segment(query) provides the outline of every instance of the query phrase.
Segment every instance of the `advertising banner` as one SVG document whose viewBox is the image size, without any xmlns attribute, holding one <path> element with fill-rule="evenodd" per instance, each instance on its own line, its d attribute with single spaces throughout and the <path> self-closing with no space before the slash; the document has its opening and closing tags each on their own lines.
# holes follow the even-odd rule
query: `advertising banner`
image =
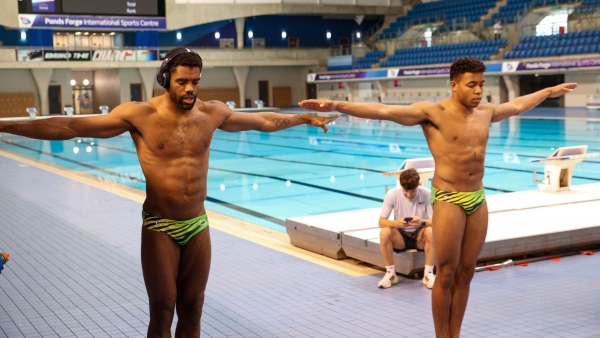
<svg viewBox="0 0 600 338">
<path fill-rule="evenodd" d="M 502 68 L 503 72 L 533 71 L 559 69 L 571 69 L 595 67 L 600 67 L 600 57 L 589 57 L 591 58 L 569 59 L 556 60 L 530 61 L 521 62 L 517 61 L 509 62 L 504 62 Z"/>
<path fill-rule="evenodd" d="M 158 60 L 158 51 L 154 50 L 95 50 L 92 55 L 91 61 L 153 61 Z"/>
<path fill-rule="evenodd" d="M 125 29 L 138 30 L 157 30 L 166 29 L 166 18 L 136 17 L 100 16 L 57 15 L 53 15 L 19 14 L 19 28 L 50 28 L 73 29 L 89 28 L 100 29 L 116 29 L 121 30 Z"/>
<path fill-rule="evenodd" d="M 158 50 L 106 50 L 84 51 L 49 50 L 24 50 L 17 50 L 17 60 L 21 62 L 40 61 L 154 61 L 158 60 Z"/>
<path fill-rule="evenodd" d="M 384 79 L 399 78 L 413 76 L 429 76 L 450 75 L 450 66 L 449 66 L 434 67 L 410 68 L 398 69 L 400 68 L 392 69 L 362 71 L 338 73 L 308 74 L 307 79 L 308 82 L 332 81 L 339 81 L 361 79 Z M 503 68 L 501 63 L 490 63 L 486 65 L 486 72 L 500 72 Z"/>
<path fill-rule="evenodd" d="M 43 52 L 42 50 L 17 50 L 17 60 L 20 62 L 41 61 L 43 61 L 44 57 Z"/>
<path fill-rule="evenodd" d="M 375 70 L 371 71 L 364 71 L 354 72 L 340 73 L 318 74 L 308 74 L 308 82 L 319 81 L 342 80 L 358 79 L 362 79 L 388 77 L 388 70 Z"/>
<path fill-rule="evenodd" d="M 91 61 L 91 51 L 69 51 L 53 50 L 51 51 L 44 51 L 44 61 Z"/>
</svg>

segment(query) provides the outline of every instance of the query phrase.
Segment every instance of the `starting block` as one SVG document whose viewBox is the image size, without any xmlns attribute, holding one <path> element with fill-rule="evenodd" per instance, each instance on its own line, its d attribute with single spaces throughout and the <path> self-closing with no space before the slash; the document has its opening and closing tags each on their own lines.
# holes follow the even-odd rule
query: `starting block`
<svg viewBox="0 0 600 338">
<path fill-rule="evenodd" d="M 69 106 L 65 106 L 64 109 L 65 114 L 69 116 L 72 116 L 74 111 L 74 108 Z"/>
<path fill-rule="evenodd" d="M 33 108 L 26 108 L 26 110 L 30 117 L 30 119 L 35 119 L 37 112 L 36 108 L 32 107 Z"/>
<path fill-rule="evenodd" d="M 590 99 L 586 104 L 586 108 L 591 110 L 594 109 L 600 109 L 600 95 L 590 95 Z"/>
<path fill-rule="evenodd" d="M 419 173 L 420 179 L 419 185 L 426 187 L 429 180 L 433 177 L 435 169 L 435 163 L 433 158 L 420 158 L 418 159 L 408 159 L 403 162 L 397 171 L 390 172 L 386 172 L 382 173 L 382 176 L 397 176 L 396 182 L 396 186 L 400 188 L 400 174 L 404 171 L 408 169 L 415 169 Z"/>
<path fill-rule="evenodd" d="M 103 106 L 99 106 L 100 111 L 101 109 L 101 114 L 106 115 L 104 114 L 108 114 L 109 110 L 109 107 L 104 105 Z"/>
<path fill-rule="evenodd" d="M 230 108 L 230 109 L 234 110 L 236 105 L 234 101 L 227 101 L 226 103 Z"/>
<path fill-rule="evenodd" d="M 593 153 L 587 154 L 588 145 L 584 145 L 580 146 L 562 147 L 559 148 L 547 158 L 531 161 L 534 162 L 544 162 L 544 179 L 538 179 L 536 170 L 533 173 L 534 182 L 543 182 L 543 184 L 539 184 L 539 189 L 546 191 L 553 192 L 570 190 L 571 182 L 575 165 L 580 162 L 588 158 L 596 157 L 600 156 L 600 153 Z"/>
<path fill-rule="evenodd" d="M 255 100 L 254 103 L 258 106 L 256 107 L 260 109 L 264 108 L 264 102 L 261 100 Z"/>
</svg>

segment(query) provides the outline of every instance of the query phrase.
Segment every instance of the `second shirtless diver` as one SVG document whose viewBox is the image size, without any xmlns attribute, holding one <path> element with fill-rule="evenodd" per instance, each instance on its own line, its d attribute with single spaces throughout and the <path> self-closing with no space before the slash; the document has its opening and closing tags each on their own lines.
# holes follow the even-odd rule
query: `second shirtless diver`
<svg viewBox="0 0 600 338">
<path fill-rule="evenodd" d="M 485 154 L 489 135 L 490 124 L 525 112 L 535 107 L 547 98 L 554 98 L 573 91 L 577 87 L 577 83 L 567 83 L 544 89 L 499 105 L 481 102 L 483 93 L 485 65 L 477 59 L 461 58 L 452 63 L 450 71 L 452 97 L 438 103 L 418 102 L 409 106 L 395 106 L 372 103 L 335 102 L 328 100 L 308 100 L 298 103 L 301 107 L 322 112 L 336 111 L 357 117 L 391 121 L 408 126 L 421 125 L 429 147 L 435 161 L 435 172 L 432 182 L 431 202 L 434 206 L 433 226 L 433 237 L 438 264 L 437 274 L 432 296 L 432 306 L 435 329 L 437 338 L 459 337 L 462 323 L 467 304 L 470 286 L 474 273 L 478 256 L 484 245 L 488 222 L 488 211 L 483 184 Z"/>
</svg>

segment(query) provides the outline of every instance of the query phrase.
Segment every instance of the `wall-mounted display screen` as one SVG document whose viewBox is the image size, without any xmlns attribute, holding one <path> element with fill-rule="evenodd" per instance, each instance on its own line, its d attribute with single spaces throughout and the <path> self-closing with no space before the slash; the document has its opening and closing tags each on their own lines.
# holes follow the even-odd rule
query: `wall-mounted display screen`
<svg viewBox="0 0 600 338">
<path fill-rule="evenodd" d="M 46 14 L 79 15 L 108 16 L 124 16 L 165 17 L 165 0 L 18 0 L 20 14 Z"/>
</svg>

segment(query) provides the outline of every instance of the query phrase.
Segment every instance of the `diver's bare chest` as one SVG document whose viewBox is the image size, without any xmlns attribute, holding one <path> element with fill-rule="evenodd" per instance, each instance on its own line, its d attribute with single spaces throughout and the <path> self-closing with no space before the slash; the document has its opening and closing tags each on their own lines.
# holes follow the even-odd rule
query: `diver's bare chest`
<svg viewBox="0 0 600 338">
<path fill-rule="evenodd" d="M 460 121 L 463 123 L 450 122 L 452 123 L 446 123 L 439 127 L 439 131 L 447 144 L 452 144 L 457 145 L 466 144 L 473 145 L 473 143 L 482 145 L 486 143 L 489 137 L 489 125 L 479 120 L 474 120 L 472 121 Z"/>
<path fill-rule="evenodd" d="M 157 155 L 178 155 L 184 152 L 193 155 L 200 155 L 207 152 L 210 146 L 214 130 L 211 130 L 205 126 L 194 124 L 189 124 L 185 125 L 172 125 L 167 127 L 150 129 L 144 135 L 144 140 L 147 146 Z"/>
</svg>

